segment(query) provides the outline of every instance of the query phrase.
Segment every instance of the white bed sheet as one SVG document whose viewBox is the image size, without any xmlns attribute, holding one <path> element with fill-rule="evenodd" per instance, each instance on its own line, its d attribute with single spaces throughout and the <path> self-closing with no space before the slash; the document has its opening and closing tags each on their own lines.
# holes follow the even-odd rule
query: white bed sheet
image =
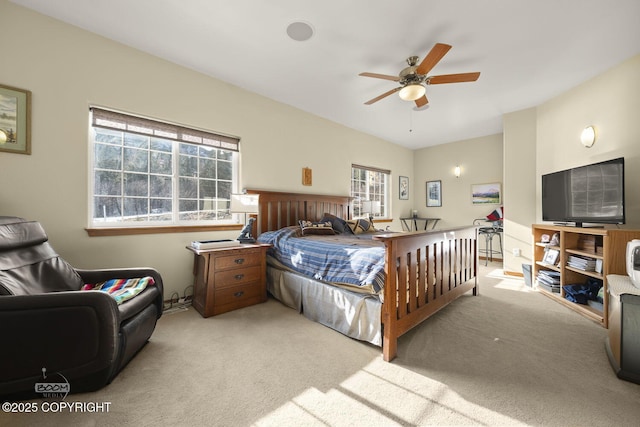
<svg viewBox="0 0 640 427">
<path fill-rule="evenodd" d="M 279 269 L 271 265 L 267 265 L 267 286 L 270 293 L 285 305 L 297 310 L 309 319 L 329 327 L 349 337 L 368 342 L 377 346 L 382 346 L 381 302 L 377 295 L 370 295 L 354 292 L 312 279 L 293 272 Z"/>
</svg>

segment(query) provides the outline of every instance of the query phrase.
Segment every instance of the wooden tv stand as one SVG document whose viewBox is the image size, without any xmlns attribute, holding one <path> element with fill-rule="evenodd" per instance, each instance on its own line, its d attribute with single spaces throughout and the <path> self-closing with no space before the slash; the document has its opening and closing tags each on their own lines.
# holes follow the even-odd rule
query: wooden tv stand
<svg viewBox="0 0 640 427">
<path fill-rule="evenodd" d="M 611 274 L 626 275 L 626 246 L 628 241 L 635 239 L 640 239 L 640 230 L 601 228 L 589 228 L 560 226 L 549 224 L 536 224 L 532 226 L 533 242 L 533 278 L 538 291 L 560 303 L 608 328 L 609 295 L 608 291 L 607 276 Z M 602 282 L 604 288 L 602 308 L 572 302 L 565 298 L 566 294 L 562 286 L 572 284 L 584 284 L 590 278 L 594 278 Z M 559 273 L 559 292 L 551 291 L 540 286 L 537 279 L 541 270 L 549 270 Z M 602 264 L 598 271 L 587 271 L 568 265 L 568 261 L 571 256 L 581 257 Z M 557 262 L 553 264 L 544 262 L 547 249 L 559 251 L 559 256 Z M 541 241 L 541 236 L 546 234 L 551 237 L 558 232 L 560 239 L 558 245 L 550 245 Z"/>
</svg>

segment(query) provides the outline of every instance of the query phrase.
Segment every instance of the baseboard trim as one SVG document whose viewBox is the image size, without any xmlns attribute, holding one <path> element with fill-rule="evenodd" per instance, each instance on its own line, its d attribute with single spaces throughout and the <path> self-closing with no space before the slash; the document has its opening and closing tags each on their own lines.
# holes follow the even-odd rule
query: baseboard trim
<svg viewBox="0 0 640 427">
<path fill-rule="evenodd" d="M 524 274 L 520 272 L 515 272 L 504 270 L 503 269 L 503 274 L 508 276 L 523 277 L 524 277 Z"/>
<path fill-rule="evenodd" d="M 492 258 L 484 256 L 478 256 L 479 260 L 488 260 L 494 262 L 503 262 L 503 260 L 502 258 L 498 258 L 494 257 Z"/>
</svg>

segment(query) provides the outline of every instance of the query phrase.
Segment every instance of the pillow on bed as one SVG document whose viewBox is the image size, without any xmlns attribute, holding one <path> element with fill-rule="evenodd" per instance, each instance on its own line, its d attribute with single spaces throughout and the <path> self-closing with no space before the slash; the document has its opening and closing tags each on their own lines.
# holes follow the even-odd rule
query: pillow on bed
<svg viewBox="0 0 640 427">
<path fill-rule="evenodd" d="M 329 213 L 324 213 L 321 222 L 330 222 L 332 227 L 336 234 L 343 234 L 345 233 L 350 234 L 354 233 L 345 220 Z"/>
<path fill-rule="evenodd" d="M 332 223 L 328 221 L 324 222 L 315 222 L 300 220 L 299 223 L 301 230 L 303 236 L 308 235 L 334 235 L 335 233 L 332 227 Z"/>
<path fill-rule="evenodd" d="M 346 221 L 349 227 L 354 234 L 359 234 L 367 232 L 372 232 L 376 231 L 374 227 L 372 222 L 366 219 L 358 219 L 354 220 L 350 220 Z"/>
</svg>

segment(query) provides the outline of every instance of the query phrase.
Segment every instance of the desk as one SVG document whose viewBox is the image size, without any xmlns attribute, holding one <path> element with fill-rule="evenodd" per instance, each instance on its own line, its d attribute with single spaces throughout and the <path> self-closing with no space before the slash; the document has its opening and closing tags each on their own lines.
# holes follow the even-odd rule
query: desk
<svg viewBox="0 0 640 427">
<path fill-rule="evenodd" d="M 427 230 L 428 228 L 429 221 L 433 222 L 431 229 L 435 229 L 436 225 L 441 218 L 432 218 L 410 217 L 400 218 L 402 224 L 403 230 L 410 231 L 419 231 L 418 222 L 420 221 L 424 221 L 424 226 L 421 230 Z"/>
</svg>

